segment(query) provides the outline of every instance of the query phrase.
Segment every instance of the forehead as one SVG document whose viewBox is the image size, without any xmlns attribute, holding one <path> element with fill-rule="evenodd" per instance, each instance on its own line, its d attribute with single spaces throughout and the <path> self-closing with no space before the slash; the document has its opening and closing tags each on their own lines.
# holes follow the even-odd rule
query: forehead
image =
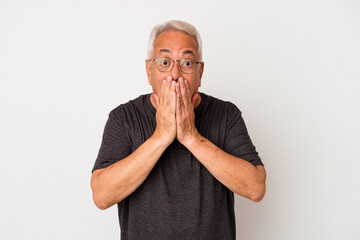
<svg viewBox="0 0 360 240">
<path fill-rule="evenodd" d="M 183 55 L 192 52 L 197 56 L 198 55 L 197 48 L 197 43 L 195 39 L 191 36 L 183 32 L 177 31 L 165 31 L 158 36 L 154 43 L 154 54 L 158 55 L 162 52 L 166 52 L 170 54 L 171 55 L 178 55 L 176 54 Z M 168 50 L 166 51 L 163 50 Z"/>
</svg>

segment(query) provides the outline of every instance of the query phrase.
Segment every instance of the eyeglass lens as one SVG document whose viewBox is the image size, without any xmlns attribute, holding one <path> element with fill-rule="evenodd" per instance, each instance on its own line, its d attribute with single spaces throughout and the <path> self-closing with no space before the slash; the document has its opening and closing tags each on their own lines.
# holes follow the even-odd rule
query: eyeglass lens
<svg viewBox="0 0 360 240">
<path fill-rule="evenodd" d="M 180 66 L 181 71 L 185 73 L 191 73 L 195 71 L 196 67 L 196 61 L 195 61 L 191 59 L 183 59 L 179 61 L 180 60 L 173 60 L 169 58 L 160 58 L 156 60 L 155 59 L 158 70 L 163 72 L 167 72 L 172 70 L 175 61 L 178 61 Z"/>
</svg>

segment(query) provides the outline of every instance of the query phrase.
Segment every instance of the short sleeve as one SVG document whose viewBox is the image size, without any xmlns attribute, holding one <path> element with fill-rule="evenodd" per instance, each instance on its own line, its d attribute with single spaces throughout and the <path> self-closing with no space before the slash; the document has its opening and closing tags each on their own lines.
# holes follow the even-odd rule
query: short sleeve
<svg viewBox="0 0 360 240">
<path fill-rule="evenodd" d="M 124 126 L 122 126 L 122 122 L 116 114 L 112 111 L 109 115 L 103 132 L 102 141 L 92 172 L 98 169 L 104 168 L 126 157 L 131 154 L 131 146 L 129 138 L 125 130 Z"/>
<path fill-rule="evenodd" d="M 241 111 L 233 104 L 231 103 L 230 108 L 229 106 L 228 113 L 229 119 L 228 121 L 225 135 L 224 150 L 230 154 L 238 157 L 248 161 L 254 165 L 254 166 L 259 165 L 263 165 L 263 164 L 254 145 L 253 144 L 248 133 L 245 123 L 242 117 Z"/>
</svg>

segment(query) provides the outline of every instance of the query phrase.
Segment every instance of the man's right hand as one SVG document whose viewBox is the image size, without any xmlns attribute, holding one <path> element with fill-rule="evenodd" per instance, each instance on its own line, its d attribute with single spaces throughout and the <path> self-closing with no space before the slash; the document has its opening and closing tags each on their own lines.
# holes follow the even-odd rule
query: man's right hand
<svg viewBox="0 0 360 240">
<path fill-rule="evenodd" d="M 169 76 L 162 84 L 159 92 L 152 95 L 153 99 L 151 100 L 157 109 L 156 118 L 156 128 L 152 136 L 143 143 L 133 152 L 128 156 L 105 168 L 95 170 L 92 175 L 91 183 L 94 201 L 100 209 L 105 209 L 121 201 L 127 197 L 141 185 L 147 177 L 165 150 L 174 140 L 176 136 L 176 120 L 175 116 L 176 106 L 176 83 Z"/>
<path fill-rule="evenodd" d="M 156 108 L 157 112 L 156 113 L 156 127 L 154 135 L 169 145 L 173 142 L 176 137 L 176 119 L 175 115 L 176 109 L 176 92 L 175 88 L 176 86 L 176 82 L 172 80 L 172 76 L 168 76 L 166 80 L 163 80 L 160 91 L 159 95 L 156 93 L 152 93 L 155 100 Z"/>
</svg>

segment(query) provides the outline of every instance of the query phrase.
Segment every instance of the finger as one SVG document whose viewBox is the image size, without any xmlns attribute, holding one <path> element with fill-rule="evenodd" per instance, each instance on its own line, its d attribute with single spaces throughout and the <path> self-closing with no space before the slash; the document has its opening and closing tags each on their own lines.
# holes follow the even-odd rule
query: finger
<svg viewBox="0 0 360 240">
<path fill-rule="evenodd" d="M 176 84 L 176 90 L 177 98 L 179 98 L 179 102 L 181 105 L 181 99 L 182 101 L 181 94 L 180 84 L 178 81 Z"/>
<path fill-rule="evenodd" d="M 175 111 L 176 103 L 176 82 L 174 81 L 171 82 L 170 90 L 171 100 L 171 104 L 174 108 L 174 112 Z"/>
<path fill-rule="evenodd" d="M 163 80 L 160 88 L 159 100 L 159 104 L 162 104 L 164 99 L 165 92 L 166 86 L 167 81 L 165 80 Z"/>
<path fill-rule="evenodd" d="M 182 97 L 183 97 L 185 91 L 184 86 L 184 81 L 182 77 L 180 77 L 178 83 L 179 81 L 179 91 Z"/>
<path fill-rule="evenodd" d="M 181 89 L 181 85 L 178 81 L 176 84 L 176 95 L 179 100 L 179 108 L 181 111 L 182 113 L 184 110 L 184 98 L 182 96 Z"/>
<path fill-rule="evenodd" d="M 180 85 L 178 81 L 176 84 L 176 110 L 177 120 L 179 120 L 182 114 L 181 115 L 182 107 L 182 101 L 180 89 Z"/>
<path fill-rule="evenodd" d="M 165 88 L 164 91 L 164 97 L 165 97 L 169 100 L 171 88 L 171 84 L 172 80 L 171 76 L 168 76 L 166 79 L 165 87 L 163 88 Z"/>
<path fill-rule="evenodd" d="M 172 81 L 171 84 L 170 89 L 171 93 L 176 93 L 176 81 Z"/>
<path fill-rule="evenodd" d="M 190 88 L 189 84 L 187 80 L 184 80 L 184 86 L 183 90 L 185 98 L 188 104 L 191 104 L 191 98 L 192 96 L 190 94 Z"/>
<path fill-rule="evenodd" d="M 185 116 L 186 113 L 188 108 L 184 94 L 184 90 L 181 86 L 181 83 L 179 83 L 179 98 L 180 106 L 181 116 Z M 184 82 L 183 83 L 184 85 Z"/>
<path fill-rule="evenodd" d="M 191 104 L 191 100 L 189 95 L 188 92 L 188 86 L 189 88 L 187 81 L 182 78 L 179 78 L 180 86 L 180 90 L 182 97 L 182 101 L 185 107 L 187 107 Z"/>
<path fill-rule="evenodd" d="M 190 101 L 191 101 L 190 90 L 190 86 L 187 80 L 184 80 L 185 86 L 185 91 L 187 96 Z"/>
</svg>

